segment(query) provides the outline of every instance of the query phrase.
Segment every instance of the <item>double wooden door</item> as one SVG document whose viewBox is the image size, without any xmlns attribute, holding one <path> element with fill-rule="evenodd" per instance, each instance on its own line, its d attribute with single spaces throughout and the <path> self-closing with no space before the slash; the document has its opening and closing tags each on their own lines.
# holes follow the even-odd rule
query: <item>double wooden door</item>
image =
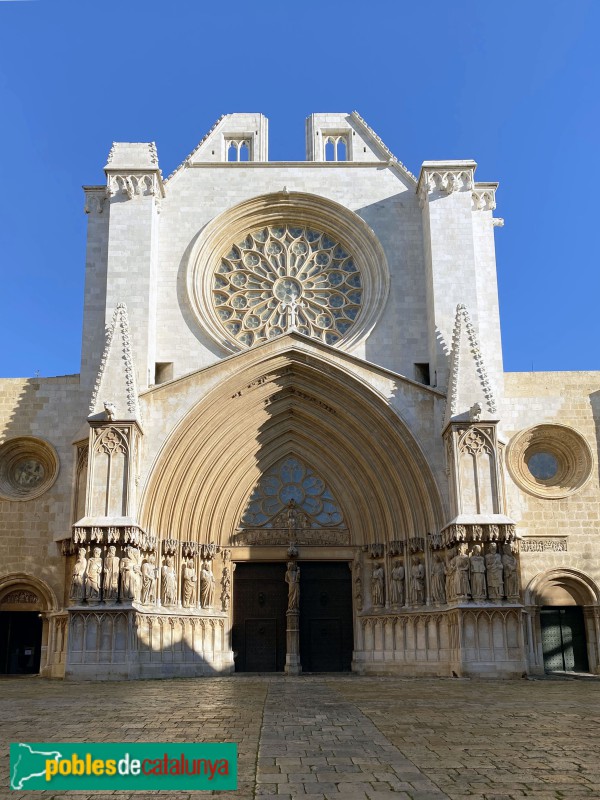
<svg viewBox="0 0 600 800">
<path fill-rule="evenodd" d="M 583 609 L 577 606 L 545 607 L 541 609 L 541 617 L 542 646 L 544 658 L 544 667 L 547 672 L 558 671 L 587 672 L 589 669 Z"/>
<path fill-rule="evenodd" d="M 234 573 L 234 621 L 232 639 L 236 671 L 245 672 L 265 672 L 284 671 L 286 652 L 286 621 L 288 589 L 285 579 L 286 563 L 239 563 Z M 353 645 L 351 586 L 351 574 L 346 562 L 300 562 L 300 658 L 303 672 L 345 671 L 350 669 Z"/>
</svg>

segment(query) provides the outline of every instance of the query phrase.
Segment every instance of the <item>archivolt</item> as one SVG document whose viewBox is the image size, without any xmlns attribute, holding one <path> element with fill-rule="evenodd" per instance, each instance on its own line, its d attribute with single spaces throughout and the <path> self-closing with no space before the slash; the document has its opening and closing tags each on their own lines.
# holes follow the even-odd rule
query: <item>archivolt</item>
<svg viewBox="0 0 600 800">
<path fill-rule="evenodd" d="M 537 575 L 531 580 L 525 591 L 525 605 L 541 605 L 540 599 L 544 588 L 550 585 L 555 585 L 565 589 L 574 598 L 578 605 L 588 605 L 600 603 L 600 591 L 596 583 L 586 574 L 578 570 L 564 568 L 560 569 L 552 569 Z"/>
<path fill-rule="evenodd" d="M 224 383 L 191 411 L 176 428 L 156 460 L 141 503 L 141 523 L 151 533 L 180 540 L 213 541 L 226 546 L 240 519 L 247 501 L 261 474 L 282 457 L 294 453 L 327 481 L 340 505 L 355 545 L 422 536 L 442 526 L 442 505 L 431 471 L 415 439 L 386 403 L 368 387 L 338 368 L 305 353 L 288 351 L 257 362 Z"/>
</svg>

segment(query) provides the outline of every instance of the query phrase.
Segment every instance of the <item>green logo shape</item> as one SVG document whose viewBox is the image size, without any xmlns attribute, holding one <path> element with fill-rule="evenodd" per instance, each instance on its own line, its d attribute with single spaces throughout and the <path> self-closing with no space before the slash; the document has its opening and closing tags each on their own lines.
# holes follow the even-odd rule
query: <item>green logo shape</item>
<svg viewBox="0 0 600 800">
<path fill-rule="evenodd" d="M 36 790 L 72 790 L 99 791 L 122 790 L 202 790 L 217 791 L 237 789 L 237 744 L 233 743 L 10 743 L 10 789 L 19 791 Z"/>
</svg>

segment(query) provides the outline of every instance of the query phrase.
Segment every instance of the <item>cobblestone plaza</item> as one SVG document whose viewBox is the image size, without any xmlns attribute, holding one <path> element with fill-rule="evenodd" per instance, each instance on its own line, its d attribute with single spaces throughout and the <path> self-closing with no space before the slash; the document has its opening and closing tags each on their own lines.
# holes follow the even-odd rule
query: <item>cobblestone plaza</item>
<svg viewBox="0 0 600 800">
<path fill-rule="evenodd" d="M 237 793 L 215 792 L 221 799 L 283 798 L 370 800 L 391 796 L 404 800 L 519 800 L 565 800 L 600 797 L 600 684 L 595 680 L 538 680 L 504 681 L 465 679 L 412 679 L 339 676 L 249 676 L 112 683 L 51 682 L 34 678 L 6 679 L 0 683 L 0 717 L 2 721 L 2 769 L 0 797 L 13 800 L 64 799 L 54 792 L 8 792 L 8 741 L 185 742 L 235 741 L 239 748 L 239 780 Z M 141 799 L 147 794 L 68 792 L 78 800 Z M 197 793 L 155 792 L 170 800 L 187 800 Z"/>
</svg>

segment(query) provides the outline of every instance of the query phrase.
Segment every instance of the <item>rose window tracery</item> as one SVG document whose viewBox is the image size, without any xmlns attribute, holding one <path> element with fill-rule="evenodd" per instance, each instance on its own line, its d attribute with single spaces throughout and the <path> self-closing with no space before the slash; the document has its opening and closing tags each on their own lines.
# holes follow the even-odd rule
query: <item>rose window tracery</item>
<svg viewBox="0 0 600 800">
<path fill-rule="evenodd" d="M 317 229 L 287 224 L 256 229 L 232 246 L 221 259 L 212 280 L 212 299 L 217 316 L 229 335 L 241 345 L 248 347 L 293 329 L 332 345 L 338 342 L 352 326 L 360 313 L 363 295 L 361 272 L 350 252 L 330 235 Z"/>
<path fill-rule="evenodd" d="M 339 526 L 343 524 L 342 513 L 330 490 L 322 479 L 309 467 L 291 455 L 274 466 L 263 475 L 251 495 L 241 520 L 241 527 L 263 527 L 268 528 L 276 526 L 278 516 L 292 505 L 301 513 L 308 518 L 310 527 L 324 527 Z"/>
</svg>

